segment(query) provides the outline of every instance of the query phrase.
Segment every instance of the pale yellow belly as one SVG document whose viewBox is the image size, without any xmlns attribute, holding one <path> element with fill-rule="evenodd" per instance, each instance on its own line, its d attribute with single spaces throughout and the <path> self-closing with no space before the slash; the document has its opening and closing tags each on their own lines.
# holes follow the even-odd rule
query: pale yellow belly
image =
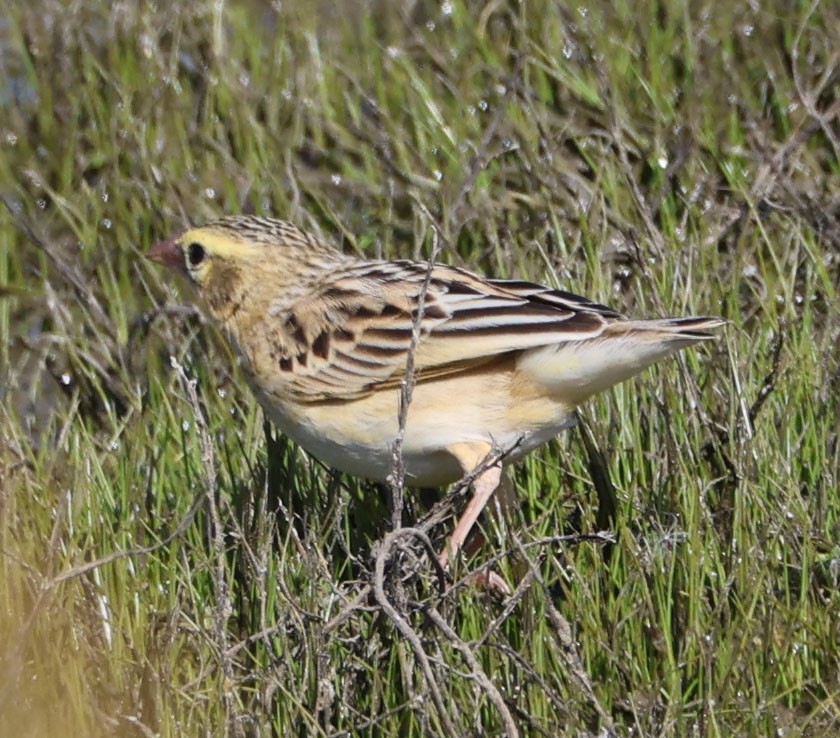
<svg viewBox="0 0 840 738">
<path fill-rule="evenodd" d="M 448 449 L 456 444 L 482 440 L 502 451 L 512 450 L 508 460 L 514 460 L 549 440 L 572 423 L 569 407 L 542 397 L 531 397 L 510 387 L 512 373 L 487 370 L 416 384 L 408 413 L 402 450 L 407 483 L 416 486 L 438 486 L 457 481 L 465 473 Z M 269 399 L 255 387 L 262 405 L 278 428 L 308 452 L 328 465 L 355 475 L 385 482 L 394 468 L 394 443 L 399 431 L 399 389 L 388 389 L 354 401 L 301 405 Z"/>
</svg>

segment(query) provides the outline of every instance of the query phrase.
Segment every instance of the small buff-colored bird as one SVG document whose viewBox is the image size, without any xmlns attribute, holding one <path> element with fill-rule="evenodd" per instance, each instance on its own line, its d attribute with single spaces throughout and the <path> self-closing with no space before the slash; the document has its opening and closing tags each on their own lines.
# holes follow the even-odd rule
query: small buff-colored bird
<svg viewBox="0 0 840 738">
<path fill-rule="evenodd" d="M 233 346 L 247 379 L 264 410 L 280 430 L 317 458 L 338 470 L 384 482 L 393 471 L 393 447 L 399 431 L 399 404 L 416 322 L 418 330 L 413 356 L 415 385 L 406 418 L 402 454 L 407 485 L 440 487 L 481 469 L 473 482 L 473 494 L 440 558 L 442 566 L 461 549 L 473 525 L 500 482 L 503 465 L 517 460 L 573 424 L 573 410 L 589 397 L 627 379 L 678 350 L 713 337 L 710 332 L 726 322 L 716 317 L 699 317 L 629 320 L 610 308 L 566 292 L 524 281 L 489 279 L 459 268 L 422 262 L 365 260 L 345 254 L 288 222 L 255 216 L 227 216 L 152 247 L 149 258 L 180 270 Z"/>
</svg>

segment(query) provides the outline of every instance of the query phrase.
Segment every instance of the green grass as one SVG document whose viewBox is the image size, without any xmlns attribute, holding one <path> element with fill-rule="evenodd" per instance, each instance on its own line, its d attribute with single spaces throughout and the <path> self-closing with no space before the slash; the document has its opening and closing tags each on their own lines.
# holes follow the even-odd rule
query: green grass
<svg viewBox="0 0 840 738">
<path fill-rule="evenodd" d="M 840 372 L 837 54 L 840 16 L 832 3 L 690 4 L 420 3 L 281 3 L 70 4 L 39 0 L 0 9 L 0 196 L 0 358 L 0 736 L 502 735 L 504 706 L 523 736 L 834 736 L 840 732 L 840 579 Z M 501 572 L 524 584 L 509 608 L 468 587 L 438 598 L 429 559 L 407 550 L 391 562 L 384 592 L 399 618 L 367 589 L 389 523 L 387 490 L 334 474 L 268 430 L 219 336 L 141 254 L 157 240 L 222 212 L 279 215 L 367 256 L 425 256 L 438 230 L 445 260 L 491 274 L 545 281 L 595 298 L 634 315 L 719 314 L 732 321 L 724 336 L 590 402 L 583 411 L 593 449 L 577 428 L 517 466 L 518 506 L 503 536 L 492 535 L 471 566 L 498 556 Z M 607 528 L 615 544 L 574 539 Z M 431 531 L 438 546 L 449 528 L 443 523 Z M 412 496 L 412 520 L 426 509 Z"/>
</svg>

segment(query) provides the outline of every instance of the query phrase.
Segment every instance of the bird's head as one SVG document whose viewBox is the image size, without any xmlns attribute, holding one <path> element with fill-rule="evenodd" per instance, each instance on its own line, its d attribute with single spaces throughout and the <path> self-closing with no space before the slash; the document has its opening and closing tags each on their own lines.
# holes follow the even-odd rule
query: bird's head
<svg viewBox="0 0 840 738">
<path fill-rule="evenodd" d="M 173 268 L 184 275 L 215 318 L 224 319 L 231 306 L 239 300 L 244 292 L 267 297 L 293 294 L 306 277 L 306 265 L 343 258 L 336 250 L 288 222 L 254 216 L 229 216 L 189 230 L 175 238 L 157 243 L 147 254 L 148 258 Z"/>
</svg>

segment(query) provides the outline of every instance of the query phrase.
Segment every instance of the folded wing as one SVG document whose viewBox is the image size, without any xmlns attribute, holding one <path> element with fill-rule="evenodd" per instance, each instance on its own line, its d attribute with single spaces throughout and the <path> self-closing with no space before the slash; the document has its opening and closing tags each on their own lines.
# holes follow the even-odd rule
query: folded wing
<svg viewBox="0 0 840 738">
<path fill-rule="evenodd" d="M 279 310 L 271 319 L 282 322 L 282 334 L 293 339 L 279 341 L 275 358 L 282 369 L 282 390 L 305 402 L 360 398 L 380 389 L 398 385 L 404 378 L 423 287 L 427 283 L 414 355 L 415 379 L 419 382 L 472 369 L 510 353 L 537 347 L 597 338 L 607 325 L 625 321 L 619 313 L 581 297 L 528 282 L 484 279 L 457 268 L 436 265 L 428 275 L 428 264 L 405 261 L 367 263 L 344 268 L 317 285 L 310 300 L 300 301 L 290 309 Z"/>
</svg>

